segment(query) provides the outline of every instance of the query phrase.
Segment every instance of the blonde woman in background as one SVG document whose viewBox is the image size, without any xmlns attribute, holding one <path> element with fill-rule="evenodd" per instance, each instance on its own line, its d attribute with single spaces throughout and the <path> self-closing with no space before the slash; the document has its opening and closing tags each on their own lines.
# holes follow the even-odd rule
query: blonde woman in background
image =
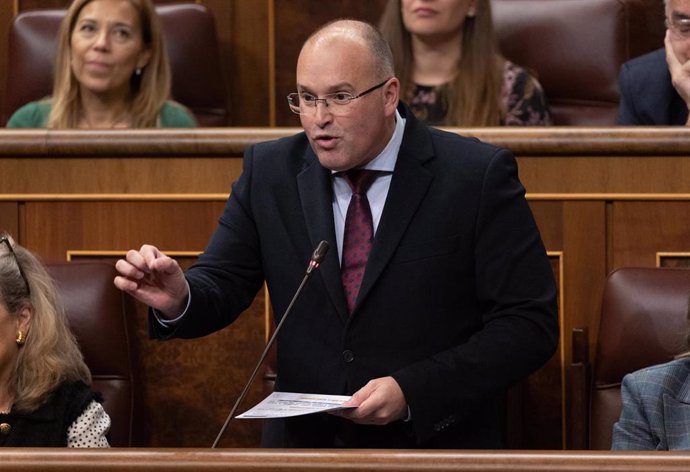
<svg viewBox="0 0 690 472">
<path fill-rule="evenodd" d="M 552 124 L 545 96 L 539 82 L 523 68 L 508 61 L 500 54 L 493 27 L 489 0 L 389 0 L 378 27 L 391 46 L 395 61 L 396 73 L 403 86 L 403 97 L 418 118 L 431 125 L 462 126 L 534 125 L 548 125 Z"/>
<path fill-rule="evenodd" d="M 106 436 L 111 424 L 109 417 L 90 388 L 91 376 L 68 325 L 66 317 L 52 280 L 41 263 L 30 252 L 18 245 L 5 233 L 0 238 L 0 447 L 108 447 Z"/>
<path fill-rule="evenodd" d="M 69 8 L 60 28 L 52 97 L 25 105 L 15 112 L 6 125 L 11 128 L 78 128 L 87 129 L 173 127 L 193 127 L 197 124 L 191 113 L 183 106 L 170 100 L 171 74 L 159 20 L 151 0 L 75 0 Z"/>
</svg>

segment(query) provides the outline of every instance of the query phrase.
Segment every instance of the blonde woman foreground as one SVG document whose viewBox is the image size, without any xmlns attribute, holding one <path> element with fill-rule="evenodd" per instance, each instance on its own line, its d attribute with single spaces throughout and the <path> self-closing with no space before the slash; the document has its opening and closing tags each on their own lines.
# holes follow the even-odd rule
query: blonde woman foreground
<svg viewBox="0 0 690 472">
<path fill-rule="evenodd" d="M 87 129 L 167 127 L 196 127 L 196 120 L 185 107 L 170 100 L 171 74 L 159 19 L 150 0 L 74 0 L 60 26 L 53 92 L 51 97 L 25 105 L 14 113 L 6 125 L 11 128 L 78 128 Z"/>
<path fill-rule="evenodd" d="M 111 424 L 109 417 L 90 388 L 91 376 L 74 338 L 69 329 L 66 317 L 53 283 L 42 264 L 28 251 L 18 245 L 8 236 L 3 234 L 0 238 L 0 446 L 11 447 L 109 447 L 106 436 Z"/>
</svg>

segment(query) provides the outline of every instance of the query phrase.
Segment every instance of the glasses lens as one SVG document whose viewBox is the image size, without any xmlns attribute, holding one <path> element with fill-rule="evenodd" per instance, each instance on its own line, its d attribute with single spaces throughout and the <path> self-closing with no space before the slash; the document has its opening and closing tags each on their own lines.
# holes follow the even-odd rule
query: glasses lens
<svg viewBox="0 0 690 472">
<path fill-rule="evenodd" d="M 690 18 L 675 18 L 671 19 L 665 19 L 666 27 L 674 33 L 679 36 L 686 37 L 690 36 Z"/>
<path fill-rule="evenodd" d="M 290 108 L 294 113 L 299 114 L 301 113 L 300 104 L 300 99 L 299 94 L 295 93 L 292 93 L 287 96 L 288 103 Z"/>
<path fill-rule="evenodd" d="M 351 94 L 343 92 L 339 92 L 337 93 L 331 94 L 326 97 L 328 102 L 342 106 L 347 105 L 356 97 Z"/>
</svg>

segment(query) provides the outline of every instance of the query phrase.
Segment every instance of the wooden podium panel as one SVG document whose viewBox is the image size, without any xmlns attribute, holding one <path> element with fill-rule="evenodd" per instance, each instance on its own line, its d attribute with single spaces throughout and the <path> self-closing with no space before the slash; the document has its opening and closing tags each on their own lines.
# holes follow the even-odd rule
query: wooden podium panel
<svg viewBox="0 0 690 472">
<path fill-rule="evenodd" d="M 617 267 L 624 266 L 633 266 L 690 267 L 690 202 L 683 199 L 675 200 L 670 199 L 665 201 L 630 201 L 614 203 L 612 211 L 612 237 L 617 248 L 614 263 Z"/>
<path fill-rule="evenodd" d="M 590 355 L 593 360 L 601 294 L 607 272 L 624 265 L 687 265 L 690 249 L 690 135 L 686 128 L 553 128 L 503 128 L 453 129 L 449 130 L 510 148 L 517 157 L 520 175 L 551 262 L 559 288 L 561 345 L 553 359 L 510 394 L 508 444 L 515 448 L 558 449 L 570 444 L 569 368 L 572 356 L 571 330 L 585 327 L 590 333 Z M 184 266 L 191 264 L 207 242 L 224 207 L 232 183 L 241 173 L 243 151 L 251 144 L 299 132 L 296 128 L 220 128 L 216 129 L 79 131 L 0 130 L 0 226 L 18 237 L 19 241 L 47 261 L 99 258 L 114 261 L 128 250 L 149 242 L 177 257 Z M 210 445 L 247 378 L 265 342 L 270 327 L 268 297 L 263 291 L 236 325 L 204 339 L 161 343 L 147 340 L 144 306 L 134 324 L 141 373 L 143 442 L 144 446 L 199 447 Z M 222 446 L 251 447 L 258 446 L 260 423 L 233 421 Z M 261 385 L 256 385 L 240 410 L 248 408 L 261 398 Z"/>
</svg>

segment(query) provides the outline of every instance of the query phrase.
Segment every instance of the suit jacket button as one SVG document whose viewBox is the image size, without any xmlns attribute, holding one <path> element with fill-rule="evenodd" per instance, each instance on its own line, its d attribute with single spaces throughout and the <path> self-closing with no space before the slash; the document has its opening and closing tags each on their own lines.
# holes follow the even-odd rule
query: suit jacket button
<svg viewBox="0 0 690 472">
<path fill-rule="evenodd" d="M 342 357 L 345 363 L 351 363 L 354 359 L 354 354 L 353 352 L 349 350 L 345 350 L 342 354 Z"/>
<path fill-rule="evenodd" d="M 0 426 L 0 434 L 4 435 L 8 435 L 9 434 L 11 430 L 11 426 L 7 423 L 1 423 Z"/>
</svg>

